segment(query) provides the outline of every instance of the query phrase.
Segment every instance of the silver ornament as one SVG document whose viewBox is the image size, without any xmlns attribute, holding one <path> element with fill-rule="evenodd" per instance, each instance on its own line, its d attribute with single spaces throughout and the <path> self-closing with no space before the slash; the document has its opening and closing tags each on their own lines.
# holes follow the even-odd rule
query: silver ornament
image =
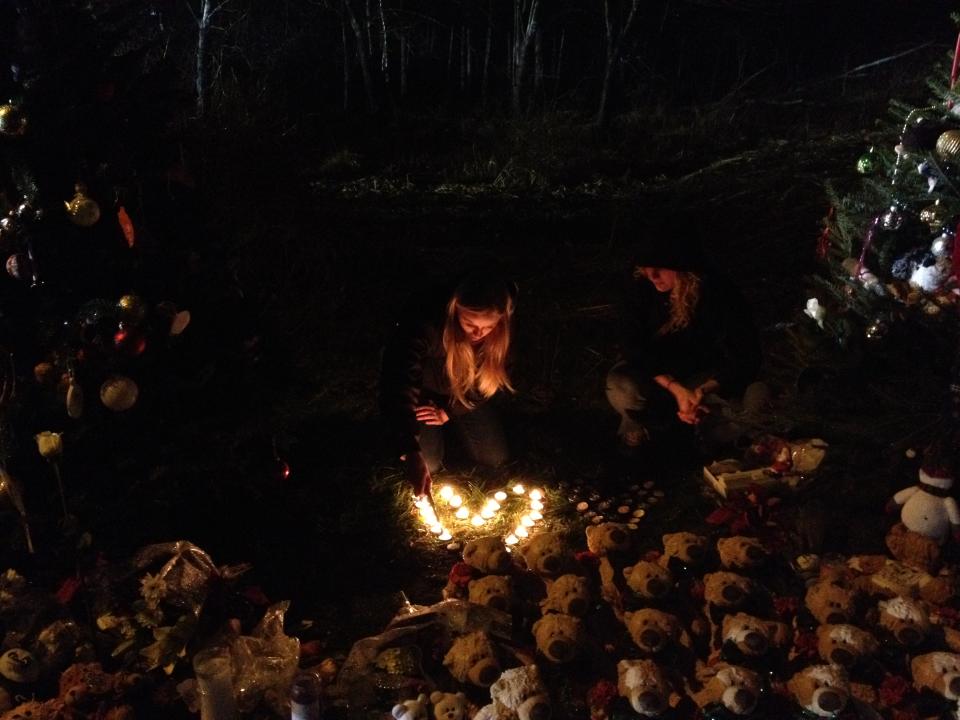
<svg viewBox="0 0 960 720">
<path fill-rule="evenodd" d="M 875 318 L 867 327 L 865 331 L 865 335 L 868 340 L 877 341 L 883 339 L 887 334 L 889 329 L 886 322 L 881 318 Z"/>
<path fill-rule="evenodd" d="M 952 254 L 954 243 L 954 233 L 945 230 L 943 233 L 933 240 L 930 249 L 932 254 L 936 257 L 946 257 Z"/>
<path fill-rule="evenodd" d="M 891 205 L 890 208 L 881 215 L 880 220 L 882 227 L 886 230 L 897 231 L 903 225 L 904 219 L 903 215 L 900 210 L 896 205 Z"/>
</svg>

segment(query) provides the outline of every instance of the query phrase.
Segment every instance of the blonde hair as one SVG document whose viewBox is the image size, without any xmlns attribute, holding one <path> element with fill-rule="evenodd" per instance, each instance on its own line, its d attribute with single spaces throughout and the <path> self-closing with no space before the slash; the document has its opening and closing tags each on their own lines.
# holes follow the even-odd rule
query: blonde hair
<svg viewBox="0 0 960 720">
<path fill-rule="evenodd" d="M 476 404 L 469 396 L 475 393 L 484 398 L 492 397 L 498 390 L 505 389 L 514 392 L 506 371 L 506 361 L 510 343 L 510 328 L 514 305 L 513 297 L 504 284 L 502 297 L 491 298 L 490 302 L 465 304 L 460 287 L 448 303 L 443 333 L 443 345 L 445 353 L 445 371 L 454 399 L 471 410 Z M 500 319 L 495 328 L 476 346 L 471 342 L 461 326 L 458 313 L 462 309 L 478 312 L 495 312 L 500 314 Z"/>
<path fill-rule="evenodd" d="M 670 292 L 669 301 L 669 316 L 665 323 L 658 329 L 657 335 L 664 335 L 684 329 L 689 325 L 700 297 L 701 278 L 697 274 L 690 272 L 676 271 L 676 283 Z M 633 277 L 638 279 L 645 277 L 640 266 L 634 266 Z"/>
</svg>

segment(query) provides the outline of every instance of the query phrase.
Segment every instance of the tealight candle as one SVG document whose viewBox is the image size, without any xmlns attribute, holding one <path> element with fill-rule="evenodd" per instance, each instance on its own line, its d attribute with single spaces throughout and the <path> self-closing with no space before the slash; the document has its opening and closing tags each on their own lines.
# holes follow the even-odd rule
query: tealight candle
<svg viewBox="0 0 960 720">
<path fill-rule="evenodd" d="M 485 504 L 485 507 L 495 512 L 501 508 L 501 506 L 496 500 L 492 499 L 488 499 Z"/>
<path fill-rule="evenodd" d="M 521 484 L 516 484 L 512 489 L 513 493 L 517 495 L 521 495 L 524 494 L 525 490 L 523 485 Z"/>
<path fill-rule="evenodd" d="M 543 510 L 544 505 L 541 501 L 537 500 L 532 500 L 530 504 L 531 509 L 538 511 Z"/>
<path fill-rule="evenodd" d="M 440 535 L 443 531 L 443 529 L 441 525 L 437 524 L 432 526 L 431 525 L 430 531 L 435 534 Z"/>
<path fill-rule="evenodd" d="M 528 516 L 521 516 L 520 523 L 525 527 L 532 527 L 534 523 L 533 519 Z"/>
<path fill-rule="evenodd" d="M 521 538 L 525 538 L 529 536 L 529 532 L 527 530 L 523 525 L 519 525 L 515 530 L 516 535 Z"/>
<path fill-rule="evenodd" d="M 439 496 L 444 500 L 448 501 L 454 496 L 454 492 L 453 488 L 449 485 L 443 485 L 439 491 Z"/>
<path fill-rule="evenodd" d="M 485 522 L 484 518 L 479 515 L 474 515 L 471 519 L 471 524 L 478 527 L 484 524 Z"/>
<path fill-rule="evenodd" d="M 529 496 L 531 500 L 538 501 L 542 499 L 543 495 L 539 489 L 534 489 L 529 492 Z"/>
<path fill-rule="evenodd" d="M 543 517 L 542 513 L 538 511 L 534 510 L 529 513 L 529 516 L 532 520 L 537 521 L 541 520 Z"/>
<path fill-rule="evenodd" d="M 459 508 L 463 504 L 463 500 L 461 496 L 454 494 L 449 500 L 450 507 Z"/>
<path fill-rule="evenodd" d="M 500 502 L 504 501 L 507 497 L 506 493 L 502 491 L 497 491 L 494 495 L 494 499 Z"/>
<path fill-rule="evenodd" d="M 510 534 L 504 540 L 505 544 L 509 546 L 516 545 L 519 541 L 518 537 L 514 534 Z"/>
<path fill-rule="evenodd" d="M 488 507 L 484 507 L 480 512 L 480 516 L 485 519 L 491 519 L 494 515 L 494 511 Z"/>
<path fill-rule="evenodd" d="M 468 518 L 470 514 L 468 509 L 465 507 L 461 507 L 456 511 L 455 515 L 457 518 L 463 520 Z"/>
<path fill-rule="evenodd" d="M 445 541 L 452 539 L 452 535 L 451 534 L 448 530 L 445 529 L 444 528 L 439 536 L 439 539 Z"/>
</svg>

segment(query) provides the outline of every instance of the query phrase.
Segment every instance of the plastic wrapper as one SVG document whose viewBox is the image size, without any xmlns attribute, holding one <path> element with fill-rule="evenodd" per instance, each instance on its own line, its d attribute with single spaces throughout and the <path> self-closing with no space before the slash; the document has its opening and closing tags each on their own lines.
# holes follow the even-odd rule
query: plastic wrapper
<svg viewBox="0 0 960 720">
<path fill-rule="evenodd" d="M 505 643 L 509 643 L 512 633 L 511 617 L 506 613 L 461 600 L 446 600 L 431 606 L 406 605 L 391 621 L 383 633 L 359 640 L 352 647 L 340 670 L 335 684 L 327 691 L 336 704 L 347 707 L 360 708 L 381 704 L 404 688 L 419 688 L 438 689 L 431 675 L 431 661 L 437 657 L 437 649 L 445 647 L 457 636 L 480 630 Z"/>
</svg>

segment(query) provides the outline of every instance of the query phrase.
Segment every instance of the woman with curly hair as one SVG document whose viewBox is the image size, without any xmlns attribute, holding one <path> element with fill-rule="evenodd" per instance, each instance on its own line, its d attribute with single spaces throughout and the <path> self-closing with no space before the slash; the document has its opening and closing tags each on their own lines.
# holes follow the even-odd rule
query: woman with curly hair
<svg viewBox="0 0 960 720">
<path fill-rule="evenodd" d="M 622 358 L 607 374 L 606 393 L 609 401 L 621 417 L 618 436 L 628 449 L 644 443 L 651 430 L 661 430 L 675 420 L 695 426 L 709 413 L 712 402 L 743 399 L 743 410 L 755 412 L 768 400 L 765 385 L 754 383 L 762 360 L 759 339 L 748 307 L 738 291 L 719 277 L 706 271 L 693 243 L 671 238 L 647 242 L 636 249 L 632 262 L 632 285 L 624 315 L 626 330 L 621 349 Z"/>
<path fill-rule="evenodd" d="M 420 300 L 420 307 L 409 310 L 384 353 L 380 389 L 380 405 L 389 427 L 393 449 L 404 463 L 406 475 L 417 496 L 429 495 L 433 474 L 440 468 L 444 456 L 446 427 L 456 430 L 467 453 L 476 464 L 492 467 L 501 466 L 508 458 L 507 444 L 498 416 L 488 401 L 502 390 L 513 391 L 506 368 L 517 287 L 493 270 L 475 270 L 464 277 L 451 289 L 441 289 Z"/>
</svg>

